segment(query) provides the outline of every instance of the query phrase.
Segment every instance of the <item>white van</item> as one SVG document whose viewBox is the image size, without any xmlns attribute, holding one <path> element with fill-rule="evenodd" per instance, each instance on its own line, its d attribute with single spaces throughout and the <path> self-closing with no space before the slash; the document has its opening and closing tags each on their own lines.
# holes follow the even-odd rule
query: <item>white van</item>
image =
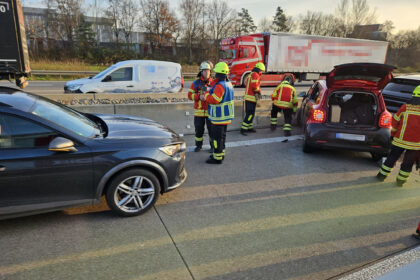
<svg viewBox="0 0 420 280">
<path fill-rule="evenodd" d="M 177 63 L 163 61 L 143 60 L 130 60 L 116 63 L 93 77 L 79 79 L 67 82 L 64 87 L 65 93 L 145 93 L 178 92 L 182 90 L 183 86 L 183 79 L 181 73 L 181 65 Z"/>
</svg>

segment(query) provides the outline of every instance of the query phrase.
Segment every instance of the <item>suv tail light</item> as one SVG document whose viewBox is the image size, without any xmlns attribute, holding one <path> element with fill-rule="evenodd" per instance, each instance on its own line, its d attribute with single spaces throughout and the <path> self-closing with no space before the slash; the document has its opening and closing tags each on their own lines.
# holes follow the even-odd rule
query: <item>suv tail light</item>
<svg viewBox="0 0 420 280">
<path fill-rule="evenodd" d="M 314 123 L 324 123 L 326 120 L 326 115 L 325 111 L 318 109 L 314 110 L 310 116 L 310 118 L 309 122 Z"/>
<path fill-rule="evenodd" d="M 392 115 L 388 111 L 384 111 L 381 115 L 379 119 L 379 127 L 386 128 L 391 128 L 392 124 Z"/>
</svg>

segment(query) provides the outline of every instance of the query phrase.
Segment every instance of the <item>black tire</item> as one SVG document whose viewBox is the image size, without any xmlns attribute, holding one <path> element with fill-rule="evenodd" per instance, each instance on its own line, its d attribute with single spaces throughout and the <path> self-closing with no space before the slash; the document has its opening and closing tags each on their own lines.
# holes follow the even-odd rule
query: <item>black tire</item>
<svg viewBox="0 0 420 280">
<path fill-rule="evenodd" d="M 158 198 L 160 191 L 160 186 L 159 181 L 153 173 L 143 169 L 137 168 L 124 171 L 118 175 L 109 182 L 107 191 L 106 192 L 106 198 L 108 206 L 116 213 L 121 216 L 128 217 L 140 215 L 146 212 L 154 205 Z"/>
<path fill-rule="evenodd" d="M 297 125 L 298 127 L 302 127 L 302 109 L 300 108 L 298 108 L 296 115 L 296 119 Z"/>
<path fill-rule="evenodd" d="M 305 141 L 304 142 L 302 148 L 303 152 L 306 153 L 310 153 L 314 152 L 314 148 L 311 146 Z"/>
<path fill-rule="evenodd" d="M 375 161 L 378 161 L 384 157 L 385 157 L 384 155 L 379 153 L 371 152 L 372 159 Z"/>
<path fill-rule="evenodd" d="M 245 75 L 242 81 L 242 85 L 241 86 L 245 88 L 246 86 L 246 82 L 248 78 L 249 76 L 250 78 L 250 74 L 249 73 Z"/>
</svg>

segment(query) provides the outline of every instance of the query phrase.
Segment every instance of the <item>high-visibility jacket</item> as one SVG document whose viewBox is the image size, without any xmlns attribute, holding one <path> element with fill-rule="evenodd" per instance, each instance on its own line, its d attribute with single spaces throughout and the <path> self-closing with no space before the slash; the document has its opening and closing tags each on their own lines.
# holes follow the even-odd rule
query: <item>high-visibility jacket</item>
<svg viewBox="0 0 420 280">
<path fill-rule="evenodd" d="M 296 91 L 294 87 L 288 84 L 280 84 L 274 91 L 272 95 L 273 104 L 277 107 L 282 109 L 287 108 L 292 108 L 295 113 L 298 105 L 298 101 Z"/>
<path fill-rule="evenodd" d="M 248 80 L 246 82 L 246 88 L 245 93 L 244 100 L 256 103 L 257 101 L 255 95 L 255 93 L 261 93 L 260 86 L 261 73 L 255 72 L 251 72 L 251 75 L 248 76 Z"/>
<path fill-rule="evenodd" d="M 216 125 L 225 125 L 230 124 L 234 117 L 234 92 L 233 87 L 230 81 L 221 81 L 216 79 L 212 85 L 211 90 L 205 94 L 205 98 L 208 105 L 209 120 Z"/>
<path fill-rule="evenodd" d="M 188 92 L 188 99 L 193 100 L 194 102 L 194 116 L 201 117 L 208 117 L 208 105 L 205 101 L 201 101 L 199 97 L 200 97 L 200 94 L 206 94 L 203 90 L 204 87 L 208 87 L 212 81 L 212 78 L 210 78 L 206 81 L 205 82 L 201 76 L 200 79 L 195 80 L 191 85 L 191 86 Z"/>
<path fill-rule="evenodd" d="M 400 147 L 405 149 L 414 150 L 420 150 L 420 105 L 404 104 L 393 117 L 392 123 L 391 136 L 393 136 L 392 144 Z"/>
</svg>

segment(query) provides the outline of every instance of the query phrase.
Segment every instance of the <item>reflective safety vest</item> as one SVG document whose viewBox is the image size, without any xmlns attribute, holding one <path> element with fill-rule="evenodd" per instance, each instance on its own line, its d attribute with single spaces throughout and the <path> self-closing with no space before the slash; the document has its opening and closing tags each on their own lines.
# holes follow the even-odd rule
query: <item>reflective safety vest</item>
<svg viewBox="0 0 420 280">
<path fill-rule="evenodd" d="M 246 84 L 246 88 L 245 93 L 244 100 L 256 103 L 257 101 L 255 95 L 255 93 L 260 92 L 260 84 L 261 74 L 256 72 L 251 72 L 251 73 L 248 77 Z"/>
<path fill-rule="evenodd" d="M 208 104 L 209 119 L 212 123 L 216 124 L 229 124 L 234 118 L 234 92 L 233 87 L 230 81 L 220 81 L 213 85 L 212 89 L 210 90 L 210 94 L 213 95 L 215 87 L 219 84 L 223 86 L 224 90 L 224 94 L 220 103 L 218 104 Z"/>
<path fill-rule="evenodd" d="M 272 95 L 273 104 L 277 107 L 282 108 L 293 108 L 293 111 L 296 112 L 298 104 L 298 101 L 296 91 L 293 86 L 286 84 L 280 84 L 274 91 Z"/>
<path fill-rule="evenodd" d="M 405 149 L 414 150 L 420 150 L 420 105 L 404 104 L 394 116 L 393 115 L 391 134 L 394 137 L 392 143 L 394 145 Z"/>
<path fill-rule="evenodd" d="M 199 117 L 208 117 L 208 105 L 205 101 L 201 101 L 199 97 L 201 93 L 202 94 L 206 93 L 204 92 L 203 91 L 203 87 L 208 86 L 212 80 L 210 77 L 207 82 L 203 81 L 201 78 L 194 81 L 193 82 L 190 89 L 189 88 L 188 97 L 189 99 L 194 101 L 194 116 Z"/>
</svg>

